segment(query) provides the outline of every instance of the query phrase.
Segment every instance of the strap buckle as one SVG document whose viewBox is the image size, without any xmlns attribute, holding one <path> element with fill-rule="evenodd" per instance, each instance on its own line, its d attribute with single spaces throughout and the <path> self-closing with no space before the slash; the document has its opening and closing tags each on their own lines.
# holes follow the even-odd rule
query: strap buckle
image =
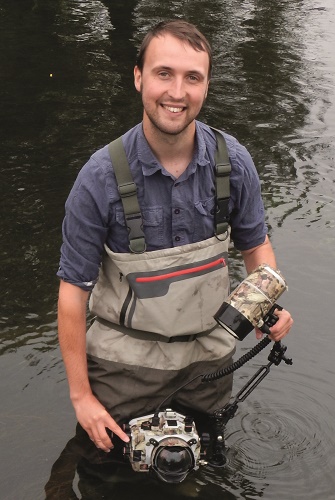
<svg viewBox="0 0 335 500">
<path fill-rule="evenodd" d="M 121 198 L 133 196 L 137 194 L 137 188 L 134 182 L 130 182 L 128 183 L 123 183 L 123 184 L 118 186 L 119 193 L 121 197 Z"/>
</svg>

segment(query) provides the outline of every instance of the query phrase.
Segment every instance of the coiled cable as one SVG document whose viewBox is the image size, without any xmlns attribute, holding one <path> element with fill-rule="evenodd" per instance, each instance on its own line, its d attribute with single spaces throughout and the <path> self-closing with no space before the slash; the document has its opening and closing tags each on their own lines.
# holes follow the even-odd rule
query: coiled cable
<svg viewBox="0 0 335 500">
<path fill-rule="evenodd" d="M 271 343 L 271 339 L 268 336 L 263 339 L 255 346 L 248 352 L 236 361 L 229 366 L 223 369 L 219 370 L 215 372 L 202 375 L 202 382 L 211 382 L 219 379 L 232 373 L 249 361 L 254 357 L 270 343 Z"/>
<path fill-rule="evenodd" d="M 254 357 L 269 344 L 271 343 L 271 339 L 267 336 L 260 341 L 260 342 L 244 355 L 231 365 L 225 368 L 212 373 L 202 374 L 196 376 L 176 389 L 176 390 L 169 394 L 158 406 L 155 411 L 155 416 L 157 416 L 162 406 L 179 391 L 197 379 L 201 377 L 202 382 L 211 382 L 219 379 L 232 373 L 242 366 Z"/>
</svg>

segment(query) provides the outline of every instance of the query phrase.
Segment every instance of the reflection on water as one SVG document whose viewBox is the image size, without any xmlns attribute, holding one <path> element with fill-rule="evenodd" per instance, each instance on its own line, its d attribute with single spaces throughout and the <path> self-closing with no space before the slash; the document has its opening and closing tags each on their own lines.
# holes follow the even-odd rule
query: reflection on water
<svg viewBox="0 0 335 500">
<path fill-rule="evenodd" d="M 1 447 L 5 454 L 1 491 L 5 499 L 44 499 L 44 487 L 65 456 L 69 474 L 74 472 L 73 498 L 154 498 L 236 498 L 297 499 L 332 498 L 334 487 L 334 413 L 333 322 L 330 310 L 335 291 L 334 256 L 335 57 L 333 49 L 335 34 L 335 10 L 332 0 L 271 1 L 267 0 L 160 1 L 156 0 L 42 0 L 0 0 L 1 73 L 0 102 L 2 134 L 0 178 L 2 295 L 0 317 L 2 378 Z M 195 23 L 207 34 L 214 48 L 215 69 L 202 119 L 235 135 L 250 149 L 260 174 L 271 233 L 282 271 L 289 281 L 289 292 L 283 296 L 283 305 L 294 313 L 295 329 L 287 341 L 294 365 L 276 367 L 261 385 L 242 405 L 227 427 L 228 465 L 223 471 L 211 468 L 201 469 L 176 488 L 166 488 L 123 467 L 107 481 L 91 481 L 82 467 L 76 472 L 77 463 L 72 451 L 81 447 L 73 437 L 75 421 L 68 397 L 64 370 L 57 345 L 56 318 L 57 270 L 64 201 L 79 169 L 93 151 L 125 131 L 141 119 L 141 103 L 133 87 L 132 71 L 137 47 L 147 28 L 159 19 L 182 16 Z M 267 358 L 263 354 L 235 374 L 235 393 Z M 233 263 L 233 283 L 244 274 L 240 258 Z M 251 334 L 238 348 L 243 353 L 255 344 Z"/>
</svg>

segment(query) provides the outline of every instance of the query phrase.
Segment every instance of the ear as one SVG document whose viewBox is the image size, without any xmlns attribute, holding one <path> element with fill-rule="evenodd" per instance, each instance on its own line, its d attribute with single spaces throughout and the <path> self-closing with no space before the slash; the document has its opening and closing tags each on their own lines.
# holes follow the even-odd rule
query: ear
<svg viewBox="0 0 335 500">
<path fill-rule="evenodd" d="M 142 76 L 140 69 L 139 70 L 138 66 L 135 66 L 134 71 L 134 83 L 135 87 L 138 92 L 141 92 L 141 88 Z"/>
</svg>

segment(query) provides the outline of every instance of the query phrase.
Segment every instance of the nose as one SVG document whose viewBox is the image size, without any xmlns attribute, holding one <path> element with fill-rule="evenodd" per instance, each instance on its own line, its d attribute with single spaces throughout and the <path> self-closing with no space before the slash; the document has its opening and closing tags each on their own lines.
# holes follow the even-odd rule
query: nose
<svg viewBox="0 0 335 500">
<path fill-rule="evenodd" d="M 185 91 L 185 84 L 183 78 L 175 77 L 171 82 L 168 92 L 169 96 L 175 100 L 182 100 L 185 96 L 186 92 Z"/>
</svg>

